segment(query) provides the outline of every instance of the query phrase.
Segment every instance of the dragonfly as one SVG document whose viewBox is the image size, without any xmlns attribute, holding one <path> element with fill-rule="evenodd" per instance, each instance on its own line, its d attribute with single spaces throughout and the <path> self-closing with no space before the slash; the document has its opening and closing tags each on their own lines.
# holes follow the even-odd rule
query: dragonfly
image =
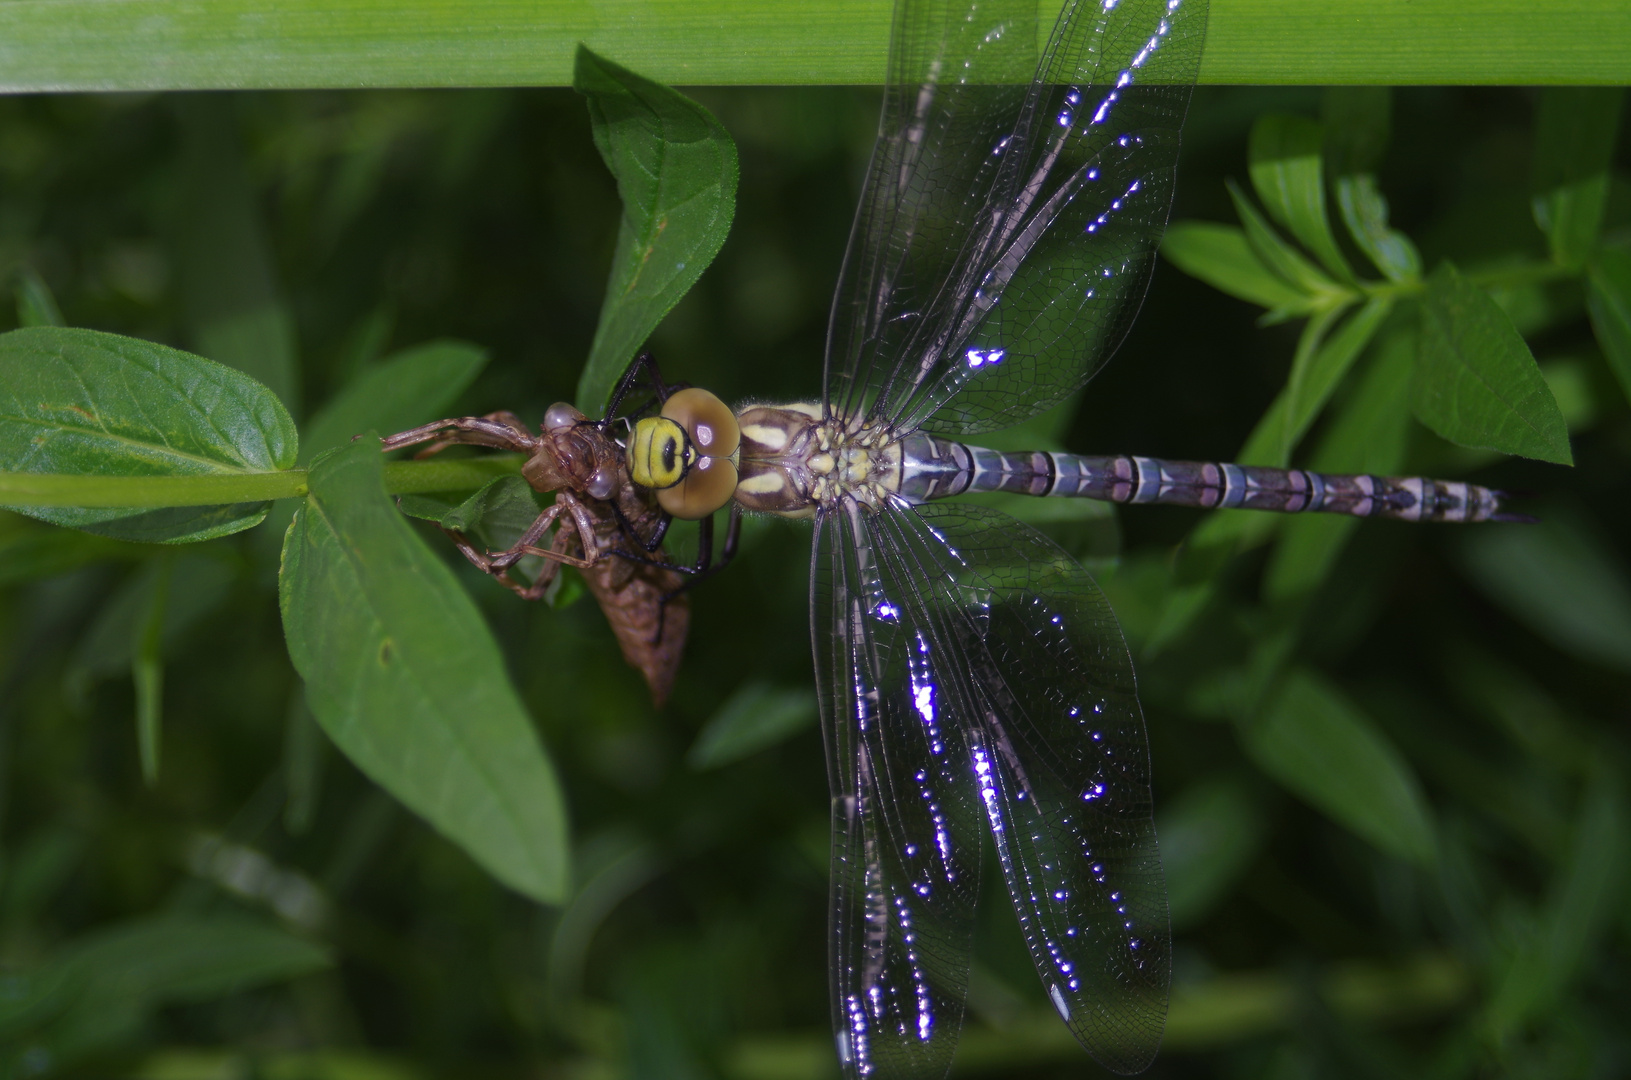
<svg viewBox="0 0 1631 1080">
<path fill-rule="evenodd" d="M 670 565 L 661 547 L 668 521 L 650 491 L 630 483 L 623 445 L 611 435 L 607 421 L 592 421 L 569 403 L 557 403 L 546 410 L 540 430 L 535 435 L 518 416 L 506 411 L 440 420 L 384 438 L 384 452 L 429 443 L 421 457 L 460 443 L 524 453 L 522 475 L 536 492 L 554 493 L 554 499 L 505 551 L 483 551 L 460 531 L 445 529 L 459 551 L 479 569 L 527 600 L 547 596 L 564 564 L 577 568 L 608 620 L 626 661 L 644 675 L 655 706 L 665 704 L 677 673 L 689 627 L 689 608 L 683 591 L 688 580 Z M 528 555 L 544 559 L 542 569 L 529 581 L 517 580 L 511 573 Z M 641 560 L 611 557 L 636 537 L 643 538 Z"/>
<path fill-rule="evenodd" d="M 820 400 L 734 409 L 697 387 L 673 393 L 633 423 L 625 443 L 630 478 L 673 517 L 706 522 L 728 505 L 732 537 L 744 511 L 812 521 L 811 633 L 831 796 L 830 991 L 837 1053 L 845 1077 L 936 1078 L 950 1069 L 967 997 L 983 834 L 989 836 L 1045 996 L 1087 1052 L 1111 1071 L 1135 1074 L 1152 1063 L 1163 1034 L 1172 964 L 1167 896 L 1152 813 L 1150 757 L 1130 654 L 1110 605 L 1089 574 L 1049 538 L 997 510 L 946 499 L 977 492 L 1467 523 L 1504 519 L 1500 494 L 1475 484 L 1118 456 L 992 451 L 959 440 L 1027 421 L 1081 388 L 1122 341 L 1146 289 L 1172 198 L 1181 130 L 1206 31 L 1206 0 L 1069 0 L 1044 39 L 1033 0 L 898 0 L 879 132 L 832 307 Z"/>
</svg>

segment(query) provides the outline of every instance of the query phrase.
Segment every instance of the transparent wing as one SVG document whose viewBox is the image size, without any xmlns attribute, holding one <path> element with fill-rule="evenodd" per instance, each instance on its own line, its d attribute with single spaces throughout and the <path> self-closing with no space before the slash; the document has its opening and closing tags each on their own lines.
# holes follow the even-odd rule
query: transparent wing
<svg viewBox="0 0 1631 1080">
<path fill-rule="evenodd" d="M 947 751 L 942 760 L 961 774 L 935 779 L 940 802 L 960 807 L 972 802 L 992 834 L 1021 927 L 1049 999 L 1081 1043 L 1102 1064 L 1121 1072 L 1138 1072 L 1152 1061 L 1163 1031 L 1170 970 L 1170 937 L 1165 889 L 1153 825 L 1146 739 L 1128 652 L 1109 606 L 1087 573 L 1051 541 L 999 512 L 944 504 L 855 516 L 845 524 L 857 551 L 842 589 L 851 607 L 864 613 L 917 655 L 918 667 L 895 663 L 874 682 L 881 699 L 927 701 Z M 857 713 L 828 712 L 834 744 Z"/>
<path fill-rule="evenodd" d="M 933 419 L 936 430 L 969 433 L 1010 426 L 1053 405 L 1085 382 L 1120 342 L 1144 292 L 1169 206 L 1181 123 L 1198 66 L 1206 19 L 1206 0 L 1069 0 L 1039 56 L 1034 4 L 972 0 L 902 0 L 897 6 L 880 132 L 838 287 L 829 332 L 825 385 L 829 409 L 846 416 L 864 410 L 909 431 Z"/>
<path fill-rule="evenodd" d="M 818 522 L 812 573 L 812 628 L 832 800 L 830 971 L 836 1039 L 845 1076 L 912 1080 L 944 1076 L 951 1063 L 963 1016 L 980 864 L 979 812 L 966 781 L 970 764 L 965 745 L 942 730 L 936 714 L 934 658 L 925 653 L 922 636 L 879 601 L 864 535 L 850 518 L 830 517 Z"/>
</svg>

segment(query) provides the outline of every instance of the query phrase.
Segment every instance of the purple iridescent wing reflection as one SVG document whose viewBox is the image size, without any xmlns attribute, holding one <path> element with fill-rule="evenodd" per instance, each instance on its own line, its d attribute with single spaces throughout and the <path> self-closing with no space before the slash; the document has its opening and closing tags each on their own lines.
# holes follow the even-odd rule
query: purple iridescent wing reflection
<svg viewBox="0 0 1631 1080">
<path fill-rule="evenodd" d="M 812 612 L 835 809 L 832 984 L 847 1076 L 929 1077 L 943 1074 L 954 1042 L 968 960 L 977 828 L 989 829 L 1031 954 L 1052 1005 L 1090 1054 L 1110 1069 L 1134 1073 L 1150 1064 L 1162 1036 L 1170 971 L 1170 942 L 1165 891 L 1151 813 L 1148 753 L 1130 660 L 1110 607 L 1085 571 L 1051 541 L 1009 517 L 983 508 L 941 505 L 826 515 L 818 524 Z M 943 842 L 950 856 L 912 854 Z"/>
<path fill-rule="evenodd" d="M 980 811 L 967 778 L 971 764 L 966 743 L 940 718 L 933 649 L 921 627 L 911 624 L 877 589 L 864 521 L 830 517 L 818 523 L 812 577 L 812 623 L 832 800 L 831 981 L 838 1053 L 847 1077 L 935 1077 L 944 1075 L 951 1062 L 963 1015 L 980 867 Z"/>
<path fill-rule="evenodd" d="M 1207 0 L 1069 0 L 1040 53 L 1035 1 L 957 2 L 902 0 L 896 7 L 889 76 L 878 139 L 834 303 L 826 361 L 828 408 L 845 416 L 861 409 L 905 432 L 922 426 L 953 435 L 1010 427 L 1065 398 L 1097 370 L 1121 341 L 1144 293 L 1170 205 L 1182 120 L 1199 66 Z"/>
</svg>

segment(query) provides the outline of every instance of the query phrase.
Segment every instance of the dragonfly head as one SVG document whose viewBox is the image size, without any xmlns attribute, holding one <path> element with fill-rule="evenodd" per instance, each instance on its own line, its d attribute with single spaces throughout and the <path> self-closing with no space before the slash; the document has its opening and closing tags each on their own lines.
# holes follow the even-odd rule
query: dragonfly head
<svg viewBox="0 0 1631 1080">
<path fill-rule="evenodd" d="M 672 516 L 684 520 L 700 520 L 728 504 L 736 488 L 740 430 L 735 414 L 711 392 L 691 387 L 668 396 L 659 415 L 639 419 L 625 449 L 630 477 L 638 485 L 656 490 L 660 506 Z"/>
</svg>

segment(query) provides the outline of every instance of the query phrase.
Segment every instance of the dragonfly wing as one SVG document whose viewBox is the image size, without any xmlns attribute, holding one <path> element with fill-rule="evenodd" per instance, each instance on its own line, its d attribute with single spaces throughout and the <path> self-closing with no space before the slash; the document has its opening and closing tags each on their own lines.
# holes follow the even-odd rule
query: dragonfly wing
<svg viewBox="0 0 1631 1080">
<path fill-rule="evenodd" d="M 1165 887 L 1153 825 L 1148 747 L 1128 651 L 1108 603 L 1087 573 L 1051 540 L 1006 516 L 983 507 L 944 505 L 889 509 L 868 519 L 882 588 L 933 657 L 940 722 L 956 732 L 962 785 L 972 793 L 995 843 L 1020 925 L 1048 997 L 1079 1041 L 1103 1065 L 1121 1072 L 1138 1072 L 1152 1061 L 1163 1031 L 1170 974 L 1170 935 Z"/>
<path fill-rule="evenodd" d="M 963 434 L 1010 426 L 1060 401 L 1087 380 L 1119 343 L 1143 294 L 1170 203 L 1179 132 L 1204 38 L 1207 0 L 1069 0 L 1039 55 L 1034 6 L 906 0 L 898 4 L 880 133 L 835 301 L 829 336 L 826 387 L 830 408 L 848 414 L 864 407 L 908 431 L 933 418 L 937 429 Z M 1035 76 L 1028 86 L 1014 83 L 1018 69 Z"/>
<path fill-rule="evenodd" d="M 829 515 L 818 521 L 812 573 L 812 628 L 832 797 L 833 833 L 831 876 L 830 978 L 838 1052 L 846 1076 L 922 1080 L 944 1076 L 951 1063 L 963 1016 L 980 866 L 980 811 L 970 795 L 967 747 L 941 730 L 935 713 L 934 672 L 920 646 L 919 630 L 883 602 L 870 568 L 866 522 L 858 516 Z"/>
</svg>

